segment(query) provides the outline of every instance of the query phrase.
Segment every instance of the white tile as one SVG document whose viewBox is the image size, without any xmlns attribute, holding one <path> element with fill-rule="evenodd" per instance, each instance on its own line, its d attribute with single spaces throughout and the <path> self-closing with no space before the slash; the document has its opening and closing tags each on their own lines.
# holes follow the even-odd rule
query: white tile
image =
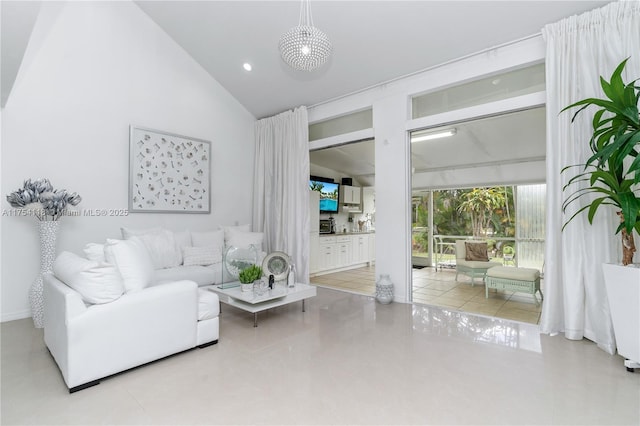
<svg viewBox="0 0 640 426">
<path fill-rule="evenodd" d="M 41 330 L 33 330 L 30 319 L 2 323 L 1 424 L 399 424 L 639 424 L 640 373 L 627 374 L 620 356 L 611 356 L 589 341 L 573 341 L 539 334 L 537 326 L 429 306 L 394 303 L 380 306 L 372 297 L 318 287 L 318 296 L 306 302 L 306 313 L 293 304 L 260 314 L 258 327 L 254 328 L 252 315 L 223 305 L 219 344 L 203 349 L 195 349 L 104 380 L 100 385 L 69 395 L 57 368 L 43 344 Z"/>
</svg>

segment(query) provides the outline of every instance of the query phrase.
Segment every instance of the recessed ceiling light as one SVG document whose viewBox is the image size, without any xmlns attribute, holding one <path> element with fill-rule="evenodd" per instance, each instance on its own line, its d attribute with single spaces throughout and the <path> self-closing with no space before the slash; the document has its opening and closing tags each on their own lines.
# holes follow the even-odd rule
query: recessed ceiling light
<svg viewBox="0 0 640 426">
<path fill-rule="evenodd" d="M 251 71 L 252 69 L 252 65 L 249 63 L 245 63 L 244 62 L 243 67 L 246 71 Z"/>
<path fill-rule="evenodd" d="M 418 142 L 435 139 L 453 136 L 458 132 L 456 128 L 446 130 L 432 133 L 423 134 L 411 137 L 411 143 Z"/>
</svg>

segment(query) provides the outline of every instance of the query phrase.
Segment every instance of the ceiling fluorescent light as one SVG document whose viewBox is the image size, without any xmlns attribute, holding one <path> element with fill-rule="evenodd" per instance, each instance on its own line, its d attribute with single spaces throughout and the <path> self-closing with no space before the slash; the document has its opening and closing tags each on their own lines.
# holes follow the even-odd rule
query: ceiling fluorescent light
<svg viewBox="0 0 640 426">
<path fill-rule="evenodd" d="M 411 143 L 424 141 L 441 138 L 448 137 L 455 135 L 457 132 L 456 128 L 446 130 L 433 133 L 420 135 L 411 137 Z"/>
</svg>

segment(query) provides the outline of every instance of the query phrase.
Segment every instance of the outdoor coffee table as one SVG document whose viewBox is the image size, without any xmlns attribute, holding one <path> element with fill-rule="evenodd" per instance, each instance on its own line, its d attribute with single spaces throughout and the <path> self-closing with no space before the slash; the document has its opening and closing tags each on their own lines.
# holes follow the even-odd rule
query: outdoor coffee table
<svg viewBox="0 0 640 426">
<path fill-rule="evenodd" d="M 206 286 L 204 288 L 217 294 L 221 302 L 226 304 L 254 314 L 254 327 L 258 327 L 257 314 L 268 309 L 292 303 L 298 301 L 302 300 L 302 311 L 305 312 L 305 299 L 316 296 L 316 287 L 308 284 L 297 283 L 294 287 L 290 288 L 283 285 L 277 285 L 271 290 L 266 290 L 263 295 L 258 295 L 253 292 L 242 292 L 238 281 L 234 283 L 229 283 Z"/>
</svg>

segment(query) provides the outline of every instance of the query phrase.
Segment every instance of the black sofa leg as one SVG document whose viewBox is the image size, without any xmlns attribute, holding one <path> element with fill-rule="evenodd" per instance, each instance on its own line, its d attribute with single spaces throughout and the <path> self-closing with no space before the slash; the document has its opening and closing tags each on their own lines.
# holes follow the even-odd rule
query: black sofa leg
<svg viewBox="0 0 640 426">
<path fill-rule="evenodd" d="M 207 348 L 205 347 L 211 346 L 218 343 L 218 342 L 217 338 L 216 340 L 200 345 L 196 346 L 200 349 Z"/>
<path fill-rule="evenodd" d="M 81 390 L 100 384 L 100 380 L 95 380 L 90 382 L 74 387 L 69 389 L 69 393 L 74 393 Z"/>
</svg>

